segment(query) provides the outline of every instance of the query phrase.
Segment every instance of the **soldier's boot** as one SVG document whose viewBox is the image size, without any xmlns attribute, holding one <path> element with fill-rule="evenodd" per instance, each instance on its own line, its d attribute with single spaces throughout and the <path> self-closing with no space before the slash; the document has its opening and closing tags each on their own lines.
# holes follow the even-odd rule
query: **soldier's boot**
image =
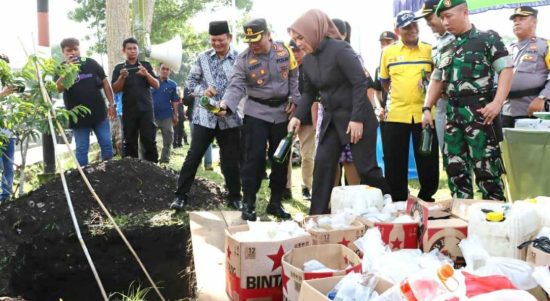
<svg viewBox="0 0 550 301">
<path fill-rule="evenodd" d="M 241 217 L 243 220 L 252 221 L 256 221 L 257 217 L 255 207 L 256 198 L 255 196 L 245 195 L 243 199 L 244 199 L 244 201 L 242 205 L 242 212 Z"/>
<path fill-rule="evenodd" d="M 274 193 L 272 192 L 271 198 L 266 210 L 267 213 L 275 216 L 283 220 L 291 219 L 291 215 L 286 211 L 282 205 L 281 201 L 282 199 L 282 193 Z"/>
</svg>

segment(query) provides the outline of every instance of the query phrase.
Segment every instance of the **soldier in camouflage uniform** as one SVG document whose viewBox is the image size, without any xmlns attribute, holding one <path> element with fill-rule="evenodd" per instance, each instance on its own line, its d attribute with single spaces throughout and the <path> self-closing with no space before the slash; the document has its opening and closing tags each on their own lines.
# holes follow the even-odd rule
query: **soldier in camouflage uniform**
<svg viewBox="0 0 550 301">
<path fill-rule="evenodd" d="M 510 89 L 513 74 L 512 69 L 513 63 L 497 32 L 484 32 L 477 29 L 470 23 L 466 0 L 441 0 L 435 12 L 442 20 L 446 30 L 456 36 L 456 40 L 441 54 L 441 60 L 433 73 L 423 109 L 423 125 L 432 124 L 431 108 L 444 90 L 450 98 L 447 107 L 447 123 L 445 132 L 444 163 L 448 177 L 449 187 L 453 196 L 459 198 L 473 198 L 473 189 L 471 173 L 472 167 L 475 174 L 477 184 L 482 193 L 484 199 L 505 200 L 501 177 L 503 170 L 499 147 L 500 129 L 495 129 L 502 106 Z M 495 73 L 499 74 L 498 87 L 495 92 Z"/>
</svg>

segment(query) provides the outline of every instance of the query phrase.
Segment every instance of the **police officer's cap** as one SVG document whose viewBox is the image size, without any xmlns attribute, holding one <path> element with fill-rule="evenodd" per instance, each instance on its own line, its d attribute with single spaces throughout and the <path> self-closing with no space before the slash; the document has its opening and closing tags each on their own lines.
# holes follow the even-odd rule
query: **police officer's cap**
<svg viewBox="0 0 550 301">
<path fill-rule="evenodd" d="M 441 13 L 445 11 L 455 7 L 459 5 L 466 4 L 467 4 L 467 1 L 465 0 L 440 0 L 435 11 L 436 15 L 439 17 Z"/>
<path fill-rule="evenodd" d="M 254 19 L 244 24 L 243 29 L 244 27 L 244 36 L 243 41 L 246 43 L 254 43 L 260 41 L 263 33 L 268 31 L 267 28 L 267 23 L 265 19 L 261 18 L 257 19 Z"/>
<path fill-rule="evenodd" d="M 527 6 L 520 6 L 514 10 L 514 13 L 510 16 L 510 20 L 513 20 L 515 17 L 520 16 L 533 16 L 536 18 L 537 18 L 538 12 L 537 10 L 531 7 Z"/>
<path fill-rule="evenodd" d="M 400 12 L 399 12 L 396 17 L 396 27 L 401 28 L 403 28 L 416 21 L 414 13 L 411 11 L 405 10 Z"/>
<path fill-rule="evenodd" d="M 424 18 L 431 14 L 435 13 L 435 11 L 440 1 L 441 0 L 426 0 L 423 5 L 421 9 L 415 14 L 415 18 L 418 19 Z"/>
<path fill-rule="evenodd" d="M 383 32 L 382 32 L 379 38 L 379 41 L 388 40 L 398 40 L 398 37 L 393 32 L 389 31 L 385 31 Z"/>
<path fill-rule="evenodd" d="M 223 34 L 230 33 L 229 26 L 227 21 L 213 21 L 209 23 L 209 35 L 211 35 L 215 36 Z"/>
</svg>

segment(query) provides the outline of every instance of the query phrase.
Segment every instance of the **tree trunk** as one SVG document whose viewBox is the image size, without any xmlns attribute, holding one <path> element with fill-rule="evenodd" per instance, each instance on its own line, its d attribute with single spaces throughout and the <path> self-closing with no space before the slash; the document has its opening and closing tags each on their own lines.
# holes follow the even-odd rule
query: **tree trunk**
<svg viewBox="0 0 550 301">
<path fill-rule="evenodd" d="M 107 36 L 106 40 L 107 44 L 108 66 L 108 76 L 111 77 L 114 66 L 120 62 L 126 60 L 122 52 L 122 44 L 123 40 L 131 36 L 131 30 L 130 9 L 128 0 L 106 0 L 106 24 Z"/>
<path fill-rule="evenodd" d="M 155 0 L 145 0 L 144 11 L 144 26 L 145 32 L 151 34 L 151 30 L 153 17 L 154 10 Z"/>
<path fill-rule="evenodd" d="M 18 197 L 22 197 L 24 193 L 25 175 L 26 160 L 29 142 L 29 137 L 27 137 L 22 139 L 21 144 L 21 151 L 20 149 L 21 155 L 20 176 Z"/>
</svg>

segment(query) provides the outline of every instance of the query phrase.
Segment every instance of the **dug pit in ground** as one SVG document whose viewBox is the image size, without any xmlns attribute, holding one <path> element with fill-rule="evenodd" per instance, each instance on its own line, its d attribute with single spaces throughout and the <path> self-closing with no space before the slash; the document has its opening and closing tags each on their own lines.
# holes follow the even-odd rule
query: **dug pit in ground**
<svg viewBox="0 0 550 301">
<path fill-rule="evenodd" d="M 0 295 L 22 296 L 25 300 L 102 300 L 100 292 L 75 234 L 60 178 L 57 178 L 25 196 L 0 206 Z M 166 299 L 173 300 L 195 297 L 195 287 L 188 217 L 186 213 L 175 213 L 168 209 L 176 184 L 176 175 L 153 164 L 134 159 L 127 158 L 95 164 L 85 169 L 88 178 L 140 257 Z M 71 196 L 83 236 L 104 286 L 108 294 L 121 293 L 126 294 L 131 286 L 145 288 L 151 287 L 138 265 L 93 198 L 76 171 L 66 173 Z M 197 179 L 190 193 L 189 210 L 213 210 L 223 206 L 224 200 L 220 187 L 206 180 Z M 154 290 L 150 290 L 147 300 L 157 300 Z"/>
</svg>

